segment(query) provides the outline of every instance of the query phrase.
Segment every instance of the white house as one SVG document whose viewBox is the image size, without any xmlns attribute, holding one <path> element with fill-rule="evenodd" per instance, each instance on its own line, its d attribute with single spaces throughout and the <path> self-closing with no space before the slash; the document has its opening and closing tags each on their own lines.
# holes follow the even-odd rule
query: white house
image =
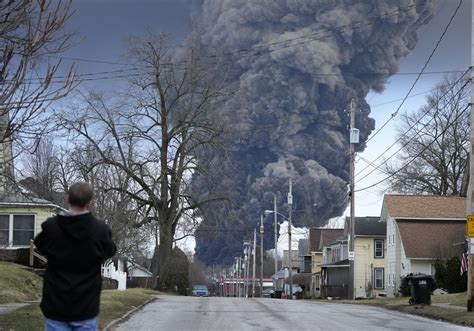
<svg viewBox="0 0 474 331">
<path fill-rule="evenodd" d="M 386 222 L 387 230 L 387 238 L 386 242 L 387 254 L 385 263 L 386 267 L 385 287 L 388 296 L 392 296 L 399 290 L 401 277 L 411 274 L 421 273 L 434 275 L 434 262 L 440 258 L 448 258 L 460 253 L 466 230 L 466 199 L 461 197 L 445 196 L 411 195 L 391 195 L 385 195 L 381 213 L 381 221 Z"/>
</svg>

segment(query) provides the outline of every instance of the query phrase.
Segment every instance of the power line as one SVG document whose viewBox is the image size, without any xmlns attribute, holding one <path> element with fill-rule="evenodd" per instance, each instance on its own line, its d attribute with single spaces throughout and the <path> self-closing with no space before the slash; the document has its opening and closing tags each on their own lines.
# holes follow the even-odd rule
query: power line
<svg viewBox="0 0 474 331">
<path fill-rule="evenodd" d="M 434 48 L 423 66 L 421 71 L 413 83 L 408 92 L 394 113 L 392 113 L 390 118 L 372 135 L 367 139 L 366 144 L 373 139 L 389 122 L 393 120 L 395 116 L 397 116 L 399 111 L 412 91 L 426 68 L 434 55 L 450 26 L 458 12 L 463 0 L 460 0 L 456 8 L 444 30 L 437 42 Z"/>
<path fill-rule="evenodd" d="M 464 77 L 470 70 L 470 68 L 464 72 L 464 74 L 457 79 L 451 86 L 451 88 L 444 93 L 441 97 L 437 99 L 437 102 L 433 105 L 417 119 L 417 121 L 412 124 L 404 134 L 399 137 L 399 138 L 380 154 L 377 158 L 372 161 L 368 161 L 368 165 L 361 170 L 355 175 L 356 177 L 366 170 L 371 165 L 374 169 L 363 177 L 358 180 L 359 182 L 365 178 L 379 168 L 383 164 L 384 164 L 391 158 L 407 145 L 413 138 L 408 142 L 406 143 L 398 150 L 387 159 L 383 162 L 377 166 L 373 164 L 379 159 L 394 146 L 413 129 L 414 129 L 429 112 L 438 106 L 442 99 L 446 97 L 456 86 Z M 468 79 L 464 84 L 450 99 L 451 101 L 464 90 L 469 83 Z M 442 109 L 437 109 L 436 112 L 437 113 Z M 427 123 L 422 127 L 425 127 L 429 124 Z"/>
<path fill-rule="evenodd" d="M 379 20 L 393 17 L 417 7 L 421 5 L 433 1 L 431 0 L 425 0 L 415 4 L 399 9 L 392 10 L 378 16 L 371 17 L 364 21 L 359 21 L 348 24 L 337 26 L 333 28 L 328 28 L 313 32 L 308 34 L 273 42 L 260 44 L 249 48 L 242 48 L 229 52 L 222 53 L 224 55 L 228 55 L 232 56 L 236 53 L 249 53 L 265 47 L 270 47 L 288 43 L 303 39 L 312 38 L 323 33 L 328 32 L 332 34 L 318 39 L 311 39 L 291 45 L 287 45 L 281 48 L 273 49 L 267 49 L 249 55 L 247 54 L 236 59 L 230 59 L 227 61 L 235 61 L 243 58 L 247 56 L 252 56 L 259 55 L 297 46 L 311 42 L 331 37 L 335 30 L 342 32 L 359 29 L 372 24 Z M 126 66 L 130 66 L 133 64 L 128 63 L 113 61 L 91 59 L 53 55 L 44 55 L 47 57 L 73 61 L 94 63 Z M 205 56 L 208 58 L 218 58 L 219 54 L 212 54 L 214 55 Z M 169 66 L 176 65 L 172 63 L 164 63 L 161 65 Z M 188 63 L 184 60 L 177 63 Z M 142 68 L 146 68 L 150 66 L 145 66 Z"/>
<path fill-rule="evenodd" d="M 441 133 L 437 136 L 426 146 L 416 155 L 408 162 L 396 171 L 376 183 L 369 186 L 364 187 L 354 191 L 357 192 L 363 191 L 376 186 L 389 179 L 393 177 L 394 176 L 413 162 L 428 148 L 432 146 L 431 145 L 435 143 L 437 138 L 438 138 L 445 133 L 448 128 L 454 123 L 469 109 L 471 105 L 469 103 L 458 115 L 452 122 L 447 125 Z"/>
</svg>

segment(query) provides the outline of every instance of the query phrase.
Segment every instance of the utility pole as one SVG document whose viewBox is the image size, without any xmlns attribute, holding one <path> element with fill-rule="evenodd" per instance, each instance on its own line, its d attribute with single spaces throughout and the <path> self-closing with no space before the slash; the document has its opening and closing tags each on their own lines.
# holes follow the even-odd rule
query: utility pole
<svg viewBox="0 0 474 331">
<path fill-rule="evenodd" d="M 249 297 L 250 287 L 250 254 L 251 256 L 250 247 L 250 242 L 251 241 L 247 242 L 247 290 L 246 295 L 247 299 Z"/>
<path fill-rule="evenodd" d="M 264 230 L 263 219 L 263 215 L 261 215 L 260 232 L 260 277 L 260 297 L 263 297 L 263 256 L 264 250 L 263 246 L 264 238 Z"/>
<path fill-rule="evenodd" d="M 252 289 L 252 298 L 256 297 L 255 296 L 255 285 L 256 259 L 256 229 L 254 228 L 253 247 L 253 265 Z"/>
<path fill-rule="evenodd" d="M 355 144 L 359 142 L 358 131 L 355 127 L 355 110 L 354 101 L 352 98 L 350 105 L 350 211 L 349 234 L 349 241 L 348 239 L 349 248 L 349 299 L 355 300 L 355 259 L 354 244 L 355 222 L 355 183 L 354 179 L 355 173 Z"/>
<path fill-rule="evenodd" d="M 277 218 L 277 206 L 276 195 L 274 195 L 274 251 L 275 249 L 274 256 L 274 263 L 275 275 L 277 274 L 278 270 L 278 260 L 277 243 L 278 239 Z M 275 292 L 276 290 L 276 280 L 275 282 Z"/>
<path fill-rule="evenodd" d="M 471 147 L 470 152 L 469 186 L 467 194 L 467 215 L 472 215 L 474 212 L 473 208 L 474 204 L 473 202 L 474 194 L 474 157 L 473 159 L 474 151 L 474 77 L 473 69 L 474 63 L 474 0 L 471 3 L 471 59 L 471 98 L 470 121 L 471 119 L 470 128 L 470 143 Z M 469 241 L 468 246 L 468 263 L 467 298 L 467 311 L 472 313 L 473 295 L 473 288 L 474 288 L 472 267 L 473 261 L 473 254 L 471 254 L 471 242 L 472 238 L 468 238 Z"/>
<path fill-rule="evenodd" d="M 243 289 L 244 293 L 244 297 L 247 297 L 247 280 L 248 282 L 247 275 L 247 261 L 248 259 L 247 254 L 247 250 L 246 243 L 245 240 L 243 244 L 244 246 L 244 277 L 244 284 Z"/>
<path fill-rule="evenodd" d="M 232 274 L 233 278 L 232 289 L 232 295 L 233 297 L 237 296 L 234 294 L 236 293 L 235 288 L 236 275 L 235 270 L 235 260 L 232 266 Z"/>
<path fill-rule="evenodd" d="M 293 296 L 293 290 L 292 269 L 292 246 L 291 248 L 292 242 L 291 232 L 292 222 L 292 205 L 293 201 L 292 190 L 292 178 L 289 178 L 289 190 L 287 198 L 287 203 L 289 208 L 288 227 L 288 238 L 289 242 L 288 246 L 289 260 L 289 291 L 290 291 L 289 295 L 289 299 L 292 300 Z"/>
<path fill-rule="evenodd" d="M 226 297 L 226 291 L 227 291 L 226 287 L 226 283 L 227 277 L 225 269 L 223 270 L 222 271 L 222 296 L 225 297 Z"/>
<path fill-rule="evenodd" d="M 241 297 L 241 279 L 242 281 L 241 274 L 242 265 L 241 262 L 241 258 L 239 255 L 238 260 L 238 297 Z"/>
</svg>

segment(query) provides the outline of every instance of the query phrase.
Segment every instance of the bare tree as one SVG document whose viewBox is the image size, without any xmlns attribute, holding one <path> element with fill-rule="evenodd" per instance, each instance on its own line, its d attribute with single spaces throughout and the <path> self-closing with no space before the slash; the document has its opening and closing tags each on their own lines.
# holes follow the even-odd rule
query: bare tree
<svg viewBox="0 0 474 331">
<path fill-rule="evenodd" d="M 82 146 L 78 146 L 70 153 L 69 158 L 68 170 L 63 171 L 60 173 L 67 173 L 74 172 L 73 176 L 74 180 L 80 179 L 89 182 L 93 188 L 95 196 L 93 206 L 93 211 L 111 227 L 114 239 L 117 245 L 117 251 L 119 255 L 127 257 L 132 264 L 142 259 L 149 249 L 149 243 L 152 238 L 152 229 L 148 226 L 138 226 L 144 218 L 144 212 L 130 196 L 126 193 L 131 182 L 128 177 L 128 175 L 119 168 L 103 163 L 99 162 L 100 157 L 96 150 L 88 143 Z"/>
<path fill-rule="evenodd" d="M 23 169 L 21 171 L 17 167 L 17 170 L 24 178 L 19 181 L 21 185 L 37 196 L 60 205 L 64 204 L 64 194 L 62 189 L 61 180 L 62 175 L 61 172 L 62 167 L 60 159 L 58 157 L 58 148 L 54 145 L 53 140 L 49 137 L 45 137 L 38 143 L 34 152 L 26 154 L 23 160 Z"/>
<path fill-rule="evenodd" d="M 13 136 L 17 139 L 36 137 L 46 129 L 46 119 L 41 116 L 52 102 L 64 96 L 70 91 L 74 84 L 73 79 L 72 66 L 64 76 L 59 77 L 60 60 L 54 60 L 55 56 L 71 46 L 71 35 L 64 32 L 64 26 L 70 15 L 71 1 L 36 0 L 0 1 L 0 119 L 1 132 L 0 141 L 5 141 Z"/>
<path fill-rule="evenodd" d="M 401 148 L 401 152 L 396 163 L 385 166 L 387 171 L 391 176 L 391 188 L 397 191 L 420 194 L 427 193 L 438 195 L 464 195 L 467 188 L 463 186 L 463 177 L 466 173 L 468 161 L 470 122 L 468 108 L 470 91 L 467 87 L 467 76 L 456 75 L 445 78 L 428 97 L 426 105 L 413 114 L 403 114 L 402 123 L 398 130 L 398 137 Z"/>
<path fill-rule="evenodd" d="M 129 41 L 130 62 L 141 70 L 140 75 L 130 81 L 130 89 L 112 102 L 100 95 L 90 95 L 85 101 L 87 105 L 84 109 L 76 110 L 61 118 L 63 126 L 88 143 L 97 153 L 98 159 L 90 165 L 91 169 L 100 165 L 109 165 L 124 174 L 127 185 L 105 186 L 110 190 L 124 193 L 134 200 L 137 210 L 145 211 L 141 222 L 134 226 L 139 226 L 155 222 L 159 229 L 158 271 L 161 282 L 168 283 L 173 269 L 168 266 L 174 237 L 181 221 L 187 217 L 193 221 L 193 212 L 202 205 L 215 199 L 208 196 L 198 200 L 187 193 L 188 182 L 194 172 L 206 172 L 203 160 L 197 162 L 196 155 L 204 149 L 218 146 L 223 127 L 218 124 L 218 103 L 226 94 L 223 81 L 218 79 L 217 74 L 223 72 L 215 69 L 215 59 L 206 63 L 197 43 L 188 42 L 176 51 L 171 49 L 165 36 L 150 35 L 146 37 L 132 37 Z M 180 53 L 179 60 L 174 59 L 176 53 Z"/>
</svg>

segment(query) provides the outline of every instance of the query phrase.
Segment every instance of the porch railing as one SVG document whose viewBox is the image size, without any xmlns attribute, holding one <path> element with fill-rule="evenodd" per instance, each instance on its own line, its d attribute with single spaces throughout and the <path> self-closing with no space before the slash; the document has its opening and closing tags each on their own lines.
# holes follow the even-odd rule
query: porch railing
<svg viewBox="0 0 474 331">
<path fill-rule="evenodd" d="M 30 256 L 29 263 L 30 267 L 33 267 L 34 265 L 34 259 L 35 257 L 39 260 L 44 264 L 48 263 L 47 262 L 47 258 L 40 254 L 34 244 L 33 240 L 30 240 Z"/>
</svg>

